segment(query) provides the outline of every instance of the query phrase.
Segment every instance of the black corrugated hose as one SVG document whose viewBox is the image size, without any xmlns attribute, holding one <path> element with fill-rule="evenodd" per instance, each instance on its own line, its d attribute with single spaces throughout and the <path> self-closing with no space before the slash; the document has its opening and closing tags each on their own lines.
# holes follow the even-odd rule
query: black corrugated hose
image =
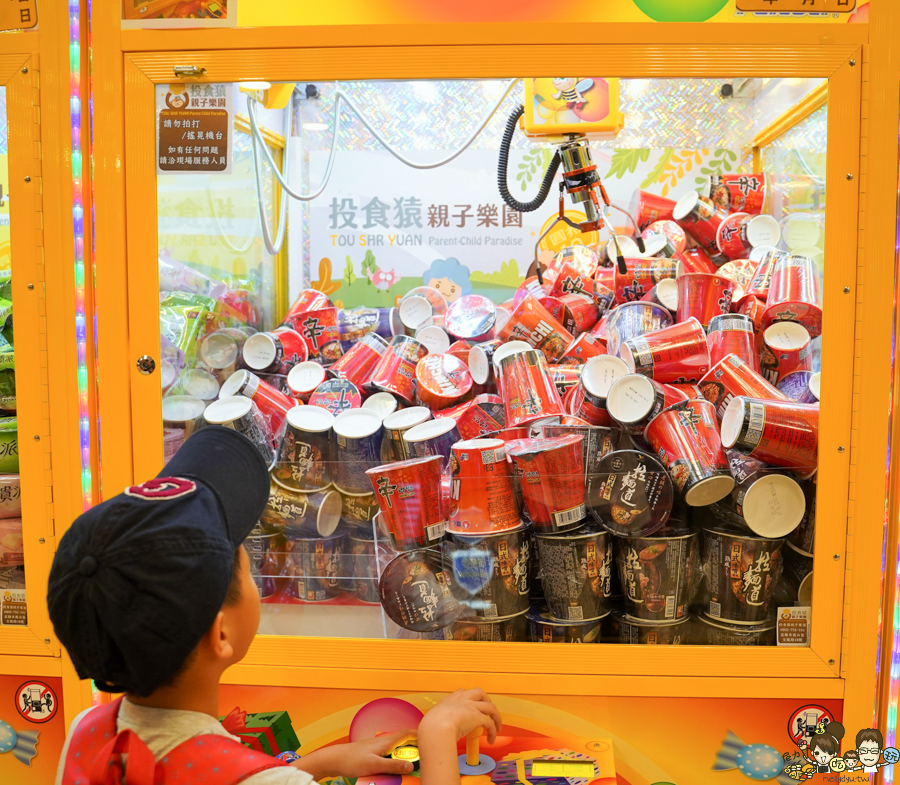
<svg viewBox="0 0 900 785">
<path fill-rule="evenodd" d="M 530 212 L 536 210 L 542 206 L 549 193 L 560 163 L 559 153 L 555 152 L 546 172 L 537 195 L 533 200 L 524 203 L 516 200 L 509 191 L 507 181 L 509 149 L 519 118 L 524 114 L 524 105 L 519 105 L 512 113 L 507 122 L 501 142 L 498 159 L 498 184 L 500 193 L 504 201 L 511 209 L 521 212 Z"/>
</svg>

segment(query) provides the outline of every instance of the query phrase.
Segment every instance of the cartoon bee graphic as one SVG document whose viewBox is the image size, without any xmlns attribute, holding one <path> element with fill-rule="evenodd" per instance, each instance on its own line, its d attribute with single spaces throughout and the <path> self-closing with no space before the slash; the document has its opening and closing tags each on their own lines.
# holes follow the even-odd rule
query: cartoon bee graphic
<svg viewBox="0 0 900 785">
<path fill-rule="evenodd" d="M 558 90 L 553 96 L 554 99 L 561 99 L 566 101 L 569 108 L 578 107 L 582 107 L 587 101 L 581 93 L 593 87 L 593 78 L 587 78 L 577 81 L 577 78 L 552 78 L 553 87 Z"/>
</svg>

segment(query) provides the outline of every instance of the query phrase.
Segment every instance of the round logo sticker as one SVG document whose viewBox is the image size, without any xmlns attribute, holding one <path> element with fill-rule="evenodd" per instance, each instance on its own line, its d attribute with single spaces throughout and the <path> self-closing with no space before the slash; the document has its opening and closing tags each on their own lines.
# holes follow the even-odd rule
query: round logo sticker
<svg viewBox="0 0 900 785">
<path fill-rule="evenodd" d="M 35 681 L 30 681 L 21 685 L 17 691 L 16 698 L 16 707 L 20 715 L 30 722 L 35 723 L 45 723 L 54 717 L 58 708 L 57 697 L 52 689 L 43 682 Z"/>
<path fill-rule="evenodd" d="M 790 715 L 788 722 L 788 732 L 794 744 L 798 746 L 803 741 L 809 742 L 816 731 L 817 725 L 831 723 L 835 718 L 832 712 L 819 705 L 809 704 L 799 708 Z"/>
<path fill-rule="evenodd" d="M 184 478 L 172 477 L 161 477 L 152 479 L 141 484 L 127 488 L 125 494 L 131 496 L 151 500 L 171 500 L 192 493 L 196 490 L 196 484 L 192 481 Z"/>
</svg>

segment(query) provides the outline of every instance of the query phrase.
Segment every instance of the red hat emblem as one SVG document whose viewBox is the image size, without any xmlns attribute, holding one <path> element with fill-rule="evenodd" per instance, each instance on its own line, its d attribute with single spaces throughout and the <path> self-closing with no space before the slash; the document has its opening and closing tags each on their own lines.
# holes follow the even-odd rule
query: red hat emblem
<svg viewBox="0 0 900 785">
<path fill-rule="evenodd" d="M 127 488 L 124 493 L 129 496 L 139 497 L 148 500 L 170 500 L 190 494 L 196 491 L 196 484 L 192 481 L 184 478 L 172 477 L 161 477 L 152 479 L 141 484 Z"/>
</svg>

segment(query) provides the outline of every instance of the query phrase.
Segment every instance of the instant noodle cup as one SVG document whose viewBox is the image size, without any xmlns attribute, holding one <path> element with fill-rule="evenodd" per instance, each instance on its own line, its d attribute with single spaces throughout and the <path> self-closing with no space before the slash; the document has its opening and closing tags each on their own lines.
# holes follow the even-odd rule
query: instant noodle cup
<svg viewBox="0 0 900 785">
<path fill-rule="evenodd" d="M 688 400 L 688 396 L 675 386 L 662 384 L 646 376 L 639 374 L 628 374 L 616 380 L 609 389 L 607 396 L 607 409 L 611 418 L 629 433 L 633 435 L 642 434 L 647 425 L 665 409 L 680 401 Z"/>
<path fill-rule="evenodd" d="M 503 401 L 498 395 L 482 394 L 471 400 L 450 408 L 441 410 L 434 413 L 435 418 L 447 417 L 452 418 L 456 421 L 457 428 L 462 439 L 475 439 L 503 428 L 505 424 L 505 417 Z"/>
<path fill-rule="evenodd" d="M 185 394 L 206 401 L 215 400 L 220 390 L 220 384 L 216 376 L 207 371 L 200 368 L 192 368 L 182 372 L 179 378 L 175 389 L 179 388 Z"/>
<path fill-rule="evenodd" d="M 287 425 L 272 478 L 277 485 L 297 492 L 311 492 L 325 489 L 331 485 L 331 450 L 332 430 L 335 418 L 332 412 L 316 406 L 301 406 L 288 411 Z"/>
<path fill-rule="evenodd" d="M 209 334 L 202 338 L 198 346 L 198 357 L 205 365 L 214 370 L 228 369 L 234 366 L 241 354 L 241 349 L 248 336 L 239 330 L 232 328 L 226 328 Z"/>
<path fill-rule="evenodd" d="M 621 344 L 629 339 L 670 326 L 674 323 L 672 316 L 665 307 L 650 302 L 635 302 L 620 305 L 611 312 L 606 323 L 607 351 L 610 355 L 616 355 Z"/>
<path fill-rule="evenodd" d="M 288 538 L 301 537 L 328 537 L 336 531 L 341 521 L 342 511 L 342 503 L 341 496 L 337 491 L 329 490 L 307 494 L 296 492 L 274 485 L 261 521 L 284 532 Z"/>
<path fill-rule="evenodd" d="M 567 265 L 586 279 L 591 279 L 600 263 L 596 253 L 589 247 L 582 245 L 577 245 L 564 248 L 556 254 L 550 265 L 550 269 L 561 272 Z"/>
<path fill-rule="evenodd" d="M 243 345 L 242 354 L 242 361 L 250 369 L 255 372 L 287 374 L 294 365 L 308 360 L 308 346 L 303 336 L 295 330 L 284 327 L 272 332 L 259 332 L 247 338 Z"/>
<path fill-rule="evenodd" d="M 306 289 L 301 291 L 289 309 L 282 322 L 282 324 L 296 330 L 297 328 L 294 323 L 303 313 L 332 307 L 332 303 L 328 297 L 323 293 L 314 289 Z"/>
<path fill-rule="evenodd" d="M 646 375 L 660 382 L 686 382 L 699 380 L 709 369 L 710 358 L 704 329 L 696 318 L 690 317 L 685 321 L 626 341 L 619 347 L 619 354 L 630 371 Z"/>
<path fill-rule="evenodd" d="M 784 569 L 783 574 L 784 581 L 789 590 L 794 601 L 803 606 L 811 606 L 813 582 L 813 554 L 801 550 L 788 541 L 783 552 Z"/>
<path fill-rule="evenodd" d="M 740 302 L 744 295 L 745 290 L 752 279 L 758 263 L 747 259 L 737 259 L 725 263 L 716 271 L 719 275 L 727 278 L 735 284 L 732 299 L 732 308 L 734 309 L 736 303 Z"/>
<path fill-rule="evenodd" d="M 763 330 L 775 322 L 792 321 L 803 325 L 812 337 L 820 336 L 822 328 L 822 303 L 818 276 L 813 261 L 807 257 L 798 255 L 782 255 L 775 261 L 762 322 Z"/>
<path fill-rule="evenodd" d="M 709 254 L 700 246 L 688 247 L 682 252 L 676 255 L 677 266 L 676 271 L 676 278 L 687 273 L 705 273 L 714 274 L 717 272 L 717 268 L 710 258 Z"/>
<path fill-rule="evenodd" d="M 716 205 L 709 199 L 700 195 L 697 191 L 689 191 L 679 198 L 673 209 L 672 217 L 704 250 L 713 255 L 718 254 L 719 250 L 716 242 L 719 226 L 728 216 L 727 212 Z"/>
<path fill-rule="evenodd" d="M 361 407 L 375 412 L 382 420 L 399 409 L 397 400 L 392 394 L 385 392 L 379 392 L 368 396 Z"/>
<path fill-rule="evenodd" d="M 639 189 L 633 195 L 629 210 L 629 215 L 633 216 L 639 229 L 642 231 L 655 221 L 672 219 L 676 202 L 667 198 Z"/>
<path fill-rule="evenodd" d="M 507 426 L 514 427 L 566 414 L 557 389 L 549 377 L 544 355 L 536 350 L 530 349 L 506 356 L 501 361 L 501 387 L 505 410 L 505 421 Z"/>
<path fill-rule="evenodd" d="M 452 570 L 455 595 L 465 607 L 465 616 L 490 619 L 503 618 L 523 613 L 529 608 L 531 545 L 530 529 L 520 525 L 513 530 L 477 535 L 448 532 L 441 546 L 445 566 Z"/>
<path fill-rule="evenodd" d="M 379 591 L 382 606 L 389 617 L 397 624 L 405 629 L 420 632 L 428 632 L 440 630 L 448 626 L 462 614 L 463 608 L 452 592 L 452 573 L 444 567 L 440 553 L 435 548 L 400 554 L 384 568 L 379 584 Z"/>
<path fill-rule="evenodd" d="M 375 333 L 367 333 L 359 338 L 327 371 L 328 375 L 332 377 L 345 379 L 359 388 L 368 381 L 381 356 L 385 353 L 388 345 L 385 339 Z"/>
<path fill-rule="evenodd" d="M 661 529 L 669 519 L 674 501 L 674 492 L 672 482 L 664 466 L 655 457 L 636 450 L 623 449 L 613 451 L 601 457 L 589 478 L 587 495 L 589 511 L 594 519 L 609 532 L 621 536 L 646 536 Z"/>
<path fill-rule="evenodd" d="M 473 380 L 476 384 L 485 385 L 492 381 L 494 374 L 492 359 L 496 350 L 505 344 L 499 338 L 490 341 L 478 344 L 471 347 L 465 360 Z"/>
<path fill-rule="evenodd" d="M 710 367 L 714 366 L 730 354 L 734 354 L 758 373 L 759 369 L 758 355 L 756 350 L 753 321 L 749 316 L 738 314 L 716 315 L 710 320 L 707 331 L 707 344 L 709 351 Z"/>
<path fill-rule="evenodd" d="M 501 332 L 501 338 L 509 342 L 521 340 L 527 343 L 530 347 L 541 350 L 549 362 L 555 362 L 562 358 L 566 348 L 575 337 L 532 295 L 528 293 L 515 308 Z M 497 353 L 495 352 L 493 362 L 498 364 Z"/>
<path fill-rule="evenodd" d="M 609 610 L 597 618 L 581 621 L 563 621 L 552 617 L 548 608 L 541 603 L 535 603 L 526 614 L 529 624 L 531 642 L 558 643 L 600 643 L 602 628 L 609 616 Z"/>
<path fill-rule="evenodd" d="M 415 330 L 419 327 L 428 319 L 436 316 L 442 317 L 446 314 L 448 305 L 445 297 L 434 287 L 420 286 L 409 290 L 402 298 L 399 305 L 399 317 L 404 326 L 409 330 Z"/>
<path fill-rule="evenodd" d="M 287 375 L 286 384 L 291 398 L 304 402 L 308 401 L 313 392 L 326 378 L 326 372 L 322 365 L 316 362 L 308 361 L 295 365 Z"/>
<path fill-rule="evenodd" d="M 727 455 L 735 485 L 731 494 L 720 502 L 722 506 L 738 515 L 746 526 L 755 534 L 763 537 L 778 538 L 787 536 L 797 528 L 805 517 L 807 505 L 805 493 L 800 484 L 790 476 L 736 451 L 728 451 Z"/>
<path fill-rule="evenodd" d="M 449 470 L 451 461 L 451 447 L 461 439 L 454 419 L 449 417 L 442 418 L 429 420 L 404 432 L 403 438 L 406 443 L 411 457 L 416 458 L 428 456 L 439 456 L 443 459 L 442 468 L 445 472 Z"/>
<path fill-rule="evenodd" d="M 528 632 L 527 610 L 512 616 L 493 619 L 467 618 L 461 618 L 453 622 L 444 632 L 444 639 L 466 641 L 484 641 L 525 642 L 529 640 Z"/>
<path fill-rule="evenodd" d="M 367 494 L 342 494 L 342 517 L 351 526 L 369 531 L 373 531 L 373 523 L 379 509 L 377 501 L 373 493 Z"/>
<path fill-rule="evenodd" d="M 399 319 L 399 315 L 396 308 L 371 308 L 359 307 L 352 309 L 339 309 L 338 314 L 339 330 L 342 348 L 345 352 L 365 336 L 373 334 L 386 340 L 405 331 Z"/>
<path fill-rule="evenodd" d="M 429 456 L 378 466 L 366 471 L 395 550 L 408 551 L 427 547 L 439 541 L 444 534 L 445 522 L 440 496 L 441 460 L 439 456 Z"/>
<path fill-rule="evenodd" d="M 402 436 L 410 429 L 431 419 L 432 415 L 430 410 L 422 405 L 399 410 L 385 417 L 383 421 L 384 431 L 381 452 L 383 462 L 400 461 L 410 459 L 409 447 Z"/>
<path fill-rule="evenodd" d="M 554 534 L 535 533 L 540 568 L 541 580 L 547 605 L 552 617 L 563 621 L 593 619 L 602 616 L 609 610 L 613 555 L 612 536 L 594 523 L 590 523 L 573 531 Z"/>
<path fill-rule="evenodd" d="M 469 356 L 474 343 L 467 340 L 457 340 L 447 348 L 445 352 L 429 352 L 434 354 L 443 353 L 451 355 L 457 358 L 468 366 Z"/>
<path fill-rule="evenodd" d="M 556 277 L 551 286 L 549 296 L 554 297 L 571 294 L 579 294 L 594 298 L 594 283 L 592 275 L 586 275 L 568 263 L 564 263 L 558 270 Z"/>
<path fill-rule="evenodd" d="M 733 490 L 734 483 L 719 435 L 714 407 L 709 401 L 692 399 L 674 404 L 652 420 L 645 430 L 644 438 L 652 447 L 670 474 L 673 484 L 689 506 L 705 506 L 721 500 Z"/>
<path fill-rule="evenodd" d="M 564 395 L 574 387 L 579 385 L 584 365 L 580 364 L 569 364 L 564 366 L 555 366 L 549 371 L 549 375 L 561 396 Z"/>
<path fill-rule="evenodd" d="M 718 229 L 716 241 L 719 251 L 730 259 L 744 259 L 755 246 L 776 246 L 781 238 L 781 229 L 777 220 L 770 215 L 751 215 L 747 213 L 738 212 L 733 213 L 723 220 Z"/>
<path fill-rule="evenodd" d="M 210 425 L 220 425 L 240 432 L 252 442 L 268 466 L 271 470 L 275 459 L 275 453 L 272 445 L 273 439 L 267 423 L 254 401 L 249 398 L 238 395 L 219 399 L 208 406 L 204 413 L 204 420 Z M 3 427 L 3 420 L 15 418 L 0 418 L 0 432 Z M 8 471 L 7 467 L 0 463 L 0 470 Z M 4 434 L 0 433 L 0 441 Z"/>
<path fill-rule="evenodd" d="M 696 616 L 696 629 L 698 633 L 697 644 L 732 646 L 774 646 L 776 642 L 776 626 L 774 618 L 769 618 L 763 623 L 751 625 L 743 625 L 730 623 L 704 615 Z"/>
<path fill-rule="evenodd" d="M 773 324 L 762 333 L 763 345 L 760 355 L 760 369 L 762 374 L 771 384 L 775 385 L 786 376 L 797 371 L 812 371 L 812 345 L 810 335 L 806 328 L 797 322 L 786 321 Z"/>
<path fill-rule="evenodd" d="M 297 402 L 247 370 L 240 370 L 231 375 L 222 386 L 219 392 L 220 399 L 236 396 L 243 396 L 252 400 L 265 420 L 267 429 L 271 435 L 273 447 L 282 430 L 287 412 L 296 407 Z"/>
<path fill-rule="evenodd" d="M 628 373 L 627 364 L 619 358 L 606 355 L 601 355 L 586 362 L 580 375 L 579 382 L 573 394 L 571 413 L 592 425 L 607 426 L 612 425 L 607 406 L 607 397 L 610 389 L 614 382 Z"/>
<path fill-rule="evenodd" d="M 475 439 L 456 442 L 453 446 L 451 460 L 452 482 L 448 530 L 469 534 L 478 534 L 505 531 L 519 527 L 521 523 L 511 467 L 506 457 L 505 444 L 501 439 Z"/>
<path fill-rule="evenodd" d="M 708 196 L 715 204 L 727 211 L 732 213 L 740 211 L 753 215 L 757 215 L 764 211 L 767 197 L 770 193 L 770 186 L 767 175 L 762 173 L 740 174 L 732 174 L 723 173 L 710 176 L 708 185 L 704 195 Z"/>
<path fill-rule="evenodd" d="M 678 301 L 678 289 L 677 280 L 672 278 L 662 280 L 658 283 L 648 292 L 639 299 L 644 302 L 650 302 L 658 304 L 666 308 L 669 312 L 673 314 L 677 311 Z"/>
<path fill-rule="evenodd" d="M 768 382 L 748 364 L 738 356 L 730 354 L 718 362 L 700 381 L 700 388 L 705 398 L 715 406 L 718 419 L 722 420 L 731 401 L 738 396 L 779 400 L 787 400 L 786 396 Z"/>
<path fill-rule="evenodd" d="M 413 404 L 416 388 L 416 367 L 419 360 L 427 354 L 428 350 L 420 341 L 406 336 L 396 336 L 392 341 L 376 365 L 369 380 L 369 386 L 376 390 L 390 392 L 409 404 Z"/>
<path fill-rule="evenodd" d="M 580 364 L 593 357 L 606 354 L 606 346 L 605 342 L 595 337 L 589 333 L 583 333 L 577 337 L 566 349 L 562 362 L 568 364 Z"/>
<path fill-rule="evenodd" d="M 545 424 L 538 426 L 541 438 L 552 438 L 571 434 L 582 435 L 582 463 L 584 470 L 586 485 L 590 475 L 597 471 L 601 458 L 616 449 L 620 434 L 612 428 L 593 426 L 585 422 L 577 422 L 576 418 L 568 418 L 575 421 L 560 422 L 560 424 Z"/>
<path fill-rule="evenodd" d="M 511 458 L 521 485 L 524 508 L 537 532 L 549 532 L 562 531 L 576 526 L 584 520 L 586 512 L 582 463 L 582 434 L 572 434 L 549 439 L 522 439 L 507 443 L 507 453 Z"/>
<path fill-rule="evenodd" d="M 341 356 L 342 350 L 340 338 L 338 308 L 324 308 L 323 309 L 307 311 L 292 320 L 298 333 L 304 338 L 308 351 L 308 358 L 318 361 L 325 365 L 331 364 Z"/>
<path fill-rule="evenodd" d="M 380 459 L 382 432 L 382 419 L 372 411 L 360 408 L 345 411 L 335 417 L 332 427 L 335 437 L 333 450 L 334 462 L 332 475 L 334 484 L 342 493 L 353 494 L 369 493 L 370 485 L 366 475 L 368 470 L 379 463 Z"/>
<path fill-rule="evenodd" d="M 627 302 L 638 301 L 657 284 L 662 280 L 675 278 L 677 265 L 674 260 L 654 258 L 625 258 L 626 270 L 623 274 L 617 265 L 615 269 L 615 293 L 616 301 L 621 304 Z"/>
<path fill-rule="evenodd" d="M 802 551 L 813 553 L 815 548 L 815 534 L 816 512 L 817 492 L 816 477 L 814 476 L 808 481 L 801 481 L 806 499 L 806 510 L 800 524 L 788 537 L 789 541 Z"/>
<path fill-rule="evenodd" d="M 586 332 L 595 326 L 601 315 L 601 311 L 592 296 L 574 293 L 560 295 L 556 300 L 562 305 L 561 315 L 553 314 L 571 334 L 576 335 Z"/>
<path fill-rule="evenodd" d="M 820 399 L 820 373 L 806 370 L 792 372 L 782 377 L 777 384 L 777 388 L 789 399 L 798 403 L 811 404 L 818 403 Z"/>
<path fill-rule="evenodd" d="M 344 378 L 336 378 L 327 380 L 318 386 L 310 397 L 308 402 L 310 406 L 323 408 L 335 415 L 350 409 L 360 408 L 362 401 L 362 397 L 356 385 Z"/>
<path fill-rule="evenodd" d="M 703 273 L 687 273 L 677 278 L 678 294 L 677 322 L 683 322 L 694 316 L 705 330 L 714 316 L 730 313 L 734 282 L 722 276 Z"/>
<path fill-rule="evenodd" d="M 692 599 L 699 572 L 699 548 L 697 532 L 675 523 L 651 535 L 631 538 L 615 537 L 616 564 L 624 594 L 624 611 L 633 618 L 652 621 L 680 619 L 689 615 L 688 607 Z"/>
<path fill-rule="evenodd" d="M 685 645 L 691 643 L 690 636 L 690 616 L 686 616 L 670 621 L 652 621 L 644 619 L 640 619 L 614 611 L 614 625 L 617 629 L 618 643 L 625 644 L 654 645 Z"/>
<path fill-rule="evenodd" d="M 775 538 L 763 538 L 734 531 L 725 526 L 703 529 L 703 566 L 709 592 L 709 599 L 704 608 L 704 613 L 711 618 L 746 625 L 766 622 L 776 580 L 780 571 L 784 540 Z"/>
<path fill-rule="evenodd" d="M 473 380 L 465 363 L 453 355 L 445 354 L 430 354 L 421 358 L 416 365 L 416 395 L 419 401 L 433 410 L 447 408 L 460 402 L 472 389 Z"/>
<path fill-rule="evenodd" d="M 366 604 L 379 604 L 380 598 L 378 591 L 380 549 L 377 545 L 372 532 L 363 530 L 352 530 L 348 533 L 347 542 L 348 548 L 344 563 L 349 563 L 353 587 L 359 600 Z"/>
<path fill-rule="evenodd" d="M 204 401 L 192 396 L 180 395 L 167 395 L 162 400 L 163 429 L 179 429 L 183 434 L 182 441 L 190 437 L 192 433 L 202 426 L 203 414 L 207 405 Z"/>
<path fill-rule="evenodd" d="M 344 594 L 348 574 L 346 558 L 347 544 L 346 531 L 339 530 L 326 537 L 290 537 L 287 544 L 290 567 L 285 571 L 296 577 L 295 597 L 305 602 L 322 602 Z"/>
<path fill-rule="evenodd" d="M 683 253 L 687 246 L 687 237 L 685 232 L 674 220 L 668 219 L 653 222 L 642 231 L 642 235 L 645 240 L 652 234 L 662 234 L 667 240 L 674 253 Z"/>
<path fill-rule="evenodd" d="M 456 339 L 465 339 L 477 341 L 491 339 L 496 317 L 496 307 L 490 299 L 478 294 L 468 294 L 463 296 L 448 306 L 444 319 L 447 332 Z"/>
<path fill-rule="evenodd" d="M 727 449 L 734 449 L 770 465 L 798 469 L 811 469 L 817 466 L 818 428 L 819 409 L 818 405 L 803 405 L 791 401 L 769 400 L 746 397 L 735 397 L 727 406 L 721 425 L 722 443 Z"/>
<path fill-rule="evenodd" d="M 451 345 L 451 339 L 446 330 L 438 325 L 430 324 L 416 330 L 415 335 L 416 340 L 420 341 L 428 350 L 428 354 L 440 354 L 449 353 Z"/>
<path fill-rule="evenodd" d="M 766 303 L 776 262 L 780 259 L 788 256 L 787 252 L 777 249 L 773 249 L 761 254 L 754 272 L 753 276 L 744 288 L 744 294 L 742 299 L 738 301 L 738 307 L 750 296 L 761 300 Z"/>
</svg>

